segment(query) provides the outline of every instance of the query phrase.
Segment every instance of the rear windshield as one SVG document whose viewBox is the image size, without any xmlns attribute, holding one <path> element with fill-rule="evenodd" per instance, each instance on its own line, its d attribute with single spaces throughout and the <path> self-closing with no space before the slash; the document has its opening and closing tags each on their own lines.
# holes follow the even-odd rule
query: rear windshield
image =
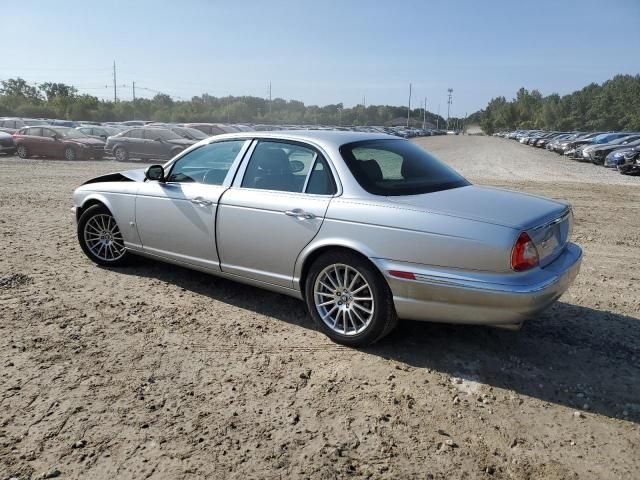
<svg viewBox="0 0 640 480">
<path fill-rule="evenodd" d="M 453 170 L 421 148 L 408 141 L 389 139 L 356 142 L 344 145 L 340 148 L 340 152 L 348 167 L 360 185 L 368 192 L 377 195 L 392 196 L 422 194 L 466 186 L 470 183 Z"/>
</svg>

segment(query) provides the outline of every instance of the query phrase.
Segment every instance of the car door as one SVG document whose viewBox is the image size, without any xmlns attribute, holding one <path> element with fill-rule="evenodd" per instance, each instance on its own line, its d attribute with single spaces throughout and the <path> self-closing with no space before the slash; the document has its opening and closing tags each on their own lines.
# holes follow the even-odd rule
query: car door
<svg viewBox="0 0 640 480">
<path fill-rule="evenodd" d="M 138 128 L 139 129 L 133 129 L 126 133 L 126 136 L 123 138 L 125 146 L 130 156 L 144 156 L 145 148 L 143 130 Z"/>
<path fill-rule="evenodd" d="M 151 158 L 161 159 L 170 158 L 168 142 L 163 141 L 161 136 L 158 132 L 151 128 L 146 129 L 144 129 L 145 145 L 145 154 Z"/>
<path fill-rule="evenodd" d="M 42 127 L 30 127 L 25 130 L 24 137 L 22 138 L 22 142 L 27 148 L 30 154 L 38 156 L 41 155 L 46 155 L 42 146 Z"/>
<path fill-rule="evenodd" d="M 63 156 L 64 144 L 60 138 L 56 139 L 56 133 L 54 130 L 44 127 L 43 126 L 41 135 L 39 142 L 40 147 L 39 147 L 41 154 L 47 156 L 57 158 L 62 158 Z"/>
<path fill-rule="evenodd" d="M 182 263 L 219 272 L 219 261 L 215 243 L 216 215 L 219 199 L 231 182 L 230 173 L 249 146 L 249 140 L 239 140 L 217 142 L 202 146 L 182 156 L 167 168 L 165 182 L 147 181 L 140 186 L 136 200 L 136 225 L 142 244 L 143 251 Z"/>
<path fill-rule="evenodd" d="M 319 231 L 331 198 L 338 191 L 328 162 L 318 150 L 307 144 L 296 142 L 275 141 L 263 139 L 256 142 L 250 155 L 239 172 L 231 188 L 224 193 L 219 206 L 217 228 L 217 241 L 222 271 L 271 284 L 292 288 L 294 267 L 298 255 Z"/>
</svg>

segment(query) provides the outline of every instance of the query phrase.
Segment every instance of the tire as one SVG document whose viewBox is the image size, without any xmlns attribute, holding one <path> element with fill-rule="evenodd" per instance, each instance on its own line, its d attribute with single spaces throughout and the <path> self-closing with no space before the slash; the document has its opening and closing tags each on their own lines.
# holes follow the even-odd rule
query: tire
<svg viewBox="0 0 640 480">
<path fill-rule="evenodd" d="M 352 252 L 341 250 L 334 250 L 321 255 L 311 266 L 305 280 L 305 300 L 308 311 L 322 332 L 338 344 L 354 347 L 363 347 L 373 344 L 391 332 L 398 322 L 390 289 L 380 272 L 366 259 Z"/>
<path fill-rule="evenodd" d="M 123 162 L 128 160 L 129 158 L 129 154 L 127 150 L 123 147 L 119 146 L 114 149 L 114 156 L 117 161 L 119 161 Z"/>
<path fill-rule="evenodd" d="M 27 159 L 30 155 L 28 150 L 26 146 L 21 144 L 17 146 L 16 151 L 19 157 L 23 159 Z"/>
<path fill-rule="evenodd" d="M 64 151 L 64 156 L 65 160 L 72 161 L 74 161 L 78 159 L 77 154 L 75 150 L 71 147 L 67 147 Z"/>
<path fill-rule="evenodd" d="M 99 265 L 110 267 L 123 265 L 127 263 L 130 255 L 124 245 L 123 238 L 115 219 L 109 210 L 102 205 L 95 205 L 88 208 L 81 216 L 78 222 L 77 231 L 78 240 L 83 251 L 92 261 Z"/>
</svg>

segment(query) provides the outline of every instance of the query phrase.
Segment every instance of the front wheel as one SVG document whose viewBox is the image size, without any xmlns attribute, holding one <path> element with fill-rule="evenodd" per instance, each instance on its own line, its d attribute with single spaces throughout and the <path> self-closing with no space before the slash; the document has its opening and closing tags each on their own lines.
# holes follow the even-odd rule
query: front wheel
<svg viewBox="0 0 640 480">
<path fill-rule="evenodd" d="M 69 161 L 74 161 L 77 159 L 77 155 L 75 150 L 73 148 L 69 147 L 64 150 L 64 158 Z"/>
<path fill-rule="evenodd" d="M 117 161 L 119 161 L 123 162 L 128 160 L 129 156 L 127 150 L 122 147 L 118 146 L 120 147 L 115 148 L 114 152 L 114 156 Z"/>
<path fill-rule="evenodd" d="M 77 234 L 80 245 L 83 251 L 91 260 L 100 265 L 105 266 L 116 266 L 124 264 L 128 259 L 128 253 L 125 247 L 122 235 L 115 219 L 109 210 L 101 205 L 94 205 L 86 210 L 81 216 L 78 222 Z"/>
<path fill-rule="evenodd" d="M 390 289 L 379 271 L 366 259 L 354 253 L 346 251 L 333 251 L 322 255 L 312 264 L 305 283 L 305 298 L 308 310 L 321 330 L 335 342 L 352 347 L 362 347 L 372 344 L 388 334 L 397 325 L 397 318 Z"/>
</svg>

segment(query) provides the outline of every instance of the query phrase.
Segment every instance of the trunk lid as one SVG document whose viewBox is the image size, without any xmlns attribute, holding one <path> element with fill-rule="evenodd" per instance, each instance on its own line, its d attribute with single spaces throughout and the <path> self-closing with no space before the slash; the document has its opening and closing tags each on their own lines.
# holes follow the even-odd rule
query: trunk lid
<svg viewBox="0 0 640 480">
<path fill-rule="evenodd" d="M 542 267 L 553 261 L 563 250 L 571 234 L 573 219 L 570 207 L 566 204 L 542 197 L 493 188 L 470 185 L 458 188 L 425 194 L 393 197 L 386 197 L 389 201 L 414 208 L 418 208 L 432 213 L 452 216 L 499 225 L 517 230 L 514 239 L 514 243 L 519 232 L 526 231 L 535 245 L 539 255 L 540 263 Z"/>
<path fill-rule="evenodd" d="M 555 219 L 569 208 L 566 204 L 549 199 L 532 195 L 493 188 L 471 185 L 462 187 L 419 195 L 413 195 L 386 197 L 389 201 L 439 214 L 447 215 L 494 224 L 516 229 L 523 230 L 537 226 L 542 223 Z"/>
</svg>

